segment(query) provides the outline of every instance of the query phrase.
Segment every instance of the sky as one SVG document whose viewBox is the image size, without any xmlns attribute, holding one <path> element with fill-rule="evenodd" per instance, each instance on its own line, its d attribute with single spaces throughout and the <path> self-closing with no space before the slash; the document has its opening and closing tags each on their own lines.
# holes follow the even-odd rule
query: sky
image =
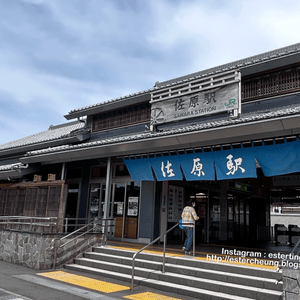
<svg viewBox="0 0 300 300">
<path fill-rule="evenodd" d="M 69 111 L 152 88 L 157 81 L 164 81 L 290 45 L 300 42 L 299 34 L 300 22 L 300 0 L 117 0 L 0 0 L 0 145 L 47 130 L 50 125 L 56 125 L 68 122 L 64 117 Z"/>
</svg>

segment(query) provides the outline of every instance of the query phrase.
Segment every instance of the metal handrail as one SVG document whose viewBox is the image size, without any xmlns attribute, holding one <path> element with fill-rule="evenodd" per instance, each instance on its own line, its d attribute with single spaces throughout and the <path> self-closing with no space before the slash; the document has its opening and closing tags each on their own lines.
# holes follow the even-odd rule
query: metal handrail
<svg viewBox="0 0 300 300">
<path fill-rule="evenodd" d="M 132 275 L 131 286 L 131 290 L 133 293 L 134 277 L 134 271 L 135 259 L 137 255 L 150 246 L 156 242 L 163 237 L 164 237 L 163 257 L 162 273 L 165 273 L 165 258 L 166 240 L 166 235 L 178 226 L 180 223 L 178 223 L 172 227 L 164 233 L 142 248 L 138 251 L 134 253 L 132 263 Z M 195 223 L 181 223 L 182 226 L 183 225 L 194 225 L 193 230 L 193 258 L 195 255 Z"/>
<path fill-rule="evenodd" d="M 99 228 L 105 228 L 108 226 L 110 227 L 115 225 L 111 225 L 113 224 L 106 225 L 106 220 L 114 220 L 112 219 L 101 219 L 95 218 L 93 221 L 86 225 L 78 229 L 59 239 L 55 238 L 52 241 L 52 247 L 49 249 L 53 250 L 54 248 L 54 254 L 53 269 L 55 269 L 58 249 L 63 247 L 72 242 L 80 237 L 81 237 L 92 231 L 94 231 Z M 64 243 L 59 245 L 58 247 L 56 246 L 59 241 L 63 241 L 64 239 L 69 238 L 74 235 L 81 231 L 89 226 L 93 226 L 88 230 L 87 230 L 81 234 L 76 236 L 70 240 Z M 105 221 L 105 224 L 101 224 L 97 223 L 100 221 Z M 105 234 L 102 238 L 102 239 L 106 239 Z"/>
<path fill-rule="evenodd" d="M 64 232 L 68 232 L 68 227 L 74 227 L 78 228 L 78 227 L 82 228 L 88 221 L 88 223 L 93 219 L 91 218 L 73 218 L 43 217 L 21 216 L 0 216 L 0 225 L 4 225 L 6 230 L 11 225 L 30 225 L 30 230 L 32 230 L 32 227 L 36 227 L 38 226 L 45 227 L 56 226 L 62 226 Z M 70 221 L 74 221 L 74 223 L 70 223 Z M 59 225 L 59 224 L 61 220 L 61 225 Z M 79 223 L 82 222 L 84 223 Z"/>
<path fill-rule="evenodd" d="M 8 221 L 12 219 L 15 220 L 27 219 L 44 220 L 51 220 L 56 219 L 56 220 L 59 218 L 55 217 L 37 217 L 21 216 L 0 216 L 0 220 L 8 220 Z M 0 223 L 4 223 L 6 222 L 2 222 Z M 17 222 L 14 223 L 17 224 Z M 11 223 L 13 223 L 12 221 Z"/>
<path fill-rule="evenodd" d="M 69 217 L 65 217 L 67 218 L 63 218 L 64 223 L 63 227 L 65 232 L 68 232 L 68 227 L 77 227 L 81 226 L 81 228 L 87 223 L 85 222 L 90 223 L 92 219 L 93 220 L 95 219 L 91 218 L 81 218 Z M 70 223 L 70 221 L 75 221 L 75 223 Z M 79 223 L 80 221 L 84 221 L 84 223 Z"/>
<path fill-rule="evenodd" d="M 8 229 L 8 225 L 30 225 L 30 231 L 32 227 L 32 226 L 36 226 L 47 227 L 58 225 L 57 224 L 58 217 L 39 217 L 19 216 L 0 216 L 0 225 L 6 225 L 4 229 Z M 50 221 L 48 222 L 38 222 L 40 221 Z M 28 221 L 28 222 L 25 221 L 29 220 Z"/>
</svg>

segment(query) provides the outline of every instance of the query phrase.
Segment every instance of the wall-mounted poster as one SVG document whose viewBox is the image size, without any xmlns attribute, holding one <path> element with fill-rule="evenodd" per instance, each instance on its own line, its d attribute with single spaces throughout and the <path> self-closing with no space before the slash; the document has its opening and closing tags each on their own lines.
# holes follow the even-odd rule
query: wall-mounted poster
<svg viewBox="0 0 300 300">
<path fill-rule="evenodd" d="M 129 197 L 128 200 L 128 210 L 127 215 L 130 216 L 137 216 L 138 214 L 138 197 Z"/>
<path fill-rule="evenodd" d="M 94 214 L 98 212 L 99 206 L 99 198 L 94 196 L 91 199 L 90 212 Z"/>
<path fill-rule="evenodd" d="M 121 202 L 117 204 L 117 215 L 123 215 L 123 202 Z"/>
<path fill-rule="evenodd" d="M 181 214 L 183 210 L 183 201 L 184 197 L 183 192 L 184 191 L 182 187 L 178 187 L 169 185 L 169 192 L 168 211 L 168 222 L 178 222 L 181 217 Z"/>
</svg>

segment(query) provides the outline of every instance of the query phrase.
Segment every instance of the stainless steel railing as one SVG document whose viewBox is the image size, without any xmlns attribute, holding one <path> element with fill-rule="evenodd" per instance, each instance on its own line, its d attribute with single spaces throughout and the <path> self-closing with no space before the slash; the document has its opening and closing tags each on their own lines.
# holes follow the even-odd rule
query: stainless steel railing
<svg viewBox="0 0 300 300">
<path fill-rule="evenodd" d="M 132 263 L 132 272 L 131 289 L 132 293 L 133 291 L 134 282 L 135 264 L 135 259 L 137 255 L 162 238 L 163 237 L 164 238 L 163 251 L 163 258 L 162 269 L 162 273 L 165 273 L 165 262 L 166 242 L 166 238 L 167 234 L 177 227 L 180 224 L 178 223 L 172 227 L 164 233 L 142 248 L 138 251 L 134 253 Z M 195 255 L 195 225 L 193 228 L 193 258 Z M 194 225 L 194 223 L 181 223 L 181 225 Z"/>
<path fill-rule="evenodd" d="M 114 226 L 114 224 L 107 224 L 107 221 L 111 221 L 114 219 L 99 219 L 95 218 L 93 221 L 85 225 L 74 231 L 59 239 L 56 238 L 52 240 L 52 245 L 51 250 L 55 249 L 54 250 L 53 269 L 55 269 L 57 261 L 57 253 L 59 249 L 73 242 L 77 239 L 84 236 L 88 233 L 92 232 L 97 233 L 102 233 L 102 229 L 100 232 L 100 229 L 104 228 L 104 232 L 102 238 L 102 246 L 104 246 L 106 242 L 107 238 L 106 236 L 107 232 L 106 228 Z M 67 239 L 69 239 L 65 242 L 63 241 Z M 90 227 L 89 229 L 87 228 Z"/>
<path fill-rule="evenodd" d="M 95 219 L 89 218 L 68 218 L 46 217 L 40 217 L 18 216 L 0 216 L 0 229 L 10 230 L 14 230 L 30 232 L 44 232 L 47 228 L 51 228 L 46 232 L 57 233 L 63 233 L 72 232 L 80 228 L 93 221 Z"/>
<path fill-rule="evenodd" d="M 52 231 L 53 227 L 57 226 L 57 222 L 58 218 L 56 217 L 36 217 L 16 216 L 0 216 L 0 229 L 3 224 L 3 228 L 7 230 L 17 229 L 18 226 L 19 231 L 21 227 L 21 229 L 28 228 L 28 231 L 34 231 L 38 227 L 42 227 L 42 228 L 46 227 L 50 228 L 50 231 Z"/>
<path fill-rule="evenodd" d="M 42 228 L 50 228 L 50 232 L 56 236 L 64 235 L 63 237 L 59 238 L 57 237 L 52 239 L 49 249 L 54 251 L 53 268 L 55 268 L 57 261 L 57 253 L 59 249 L 73 242 L 77 239 L 83 237 L 87 234 L 93 232 L 93 233 L 102 234 L 102 247 L 106 244 L 108 232 L 107 228 L 115 226 L 113 221 L 115 219 L 93 219 L 93 220 L 85 218 L 68 218 L 46 217 L 37 217 L 15 216 L 0 216 L 0 229 L 16 231 L 20 232 L 41 233 L 41 234 L 45 233 L 49 234 L 49 230 L 45 232 Z M 72 251 L 69 249 L 64 249 L 64 255 Z M 65 235 L 71 228 L 72 232 Z"/>
</svg>

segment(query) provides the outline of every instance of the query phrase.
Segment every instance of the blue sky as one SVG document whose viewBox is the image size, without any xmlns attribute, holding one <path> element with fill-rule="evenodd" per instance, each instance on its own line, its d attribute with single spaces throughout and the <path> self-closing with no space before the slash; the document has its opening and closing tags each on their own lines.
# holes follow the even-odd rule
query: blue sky
<svg viewBox="0 0 300 300">
<path fill-rule="evenodd" d="M 0 126 L 1 130 L 0 145 L 5 143 L 46 130 L 49 126 L 68 122 L 63 116 L 71 110 L 126 95 L 153 87 L 156 81 L 163 81 L 243 58 L 300 42 L 299 34 L 300 20 L 300 1 L 296 0 L 279 1 L 274 0 L 101 0 L 0 0 L 0 103 L 1 111 Z"/>
</svg>

